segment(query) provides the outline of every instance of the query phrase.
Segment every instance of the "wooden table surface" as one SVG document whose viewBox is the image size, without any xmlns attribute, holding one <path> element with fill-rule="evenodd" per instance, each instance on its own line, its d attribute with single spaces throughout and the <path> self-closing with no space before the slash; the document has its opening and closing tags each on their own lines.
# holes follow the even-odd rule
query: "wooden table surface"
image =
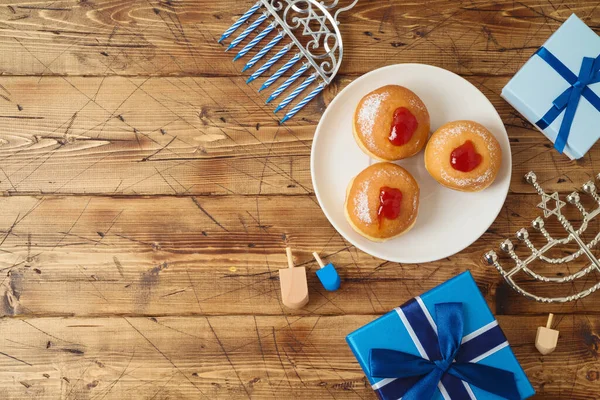
<svg viewBox="0 0 600 400">
<path fill-rule="evenodd" d="M 355 10 L 341 18 L 345 52 L 340 74 L 328 89 L 285 126 L 280 126 L 254 84 L 245 85 L 246 76 L 216 39 L 254 1 L 159 0 L 4 0 L 0 6 L 0 243 L 0 390 L 4 399 L 105 399 L 294 398 L 371 399 L 376 398 L 344 340 L 347 334 L 403 302 L 469 268 L 538 393 L 535 399 L 600 399 L 600 294 L 566 305 L 543 305 L 524 299 L 505 286 L 498 274 L 481 263 L 482 254 L 537 216 L 538 198 L 522 180 L 523 174 L 533 168 L 548 189 L 569 193 L 600 171 L 600 145 L 576 162 L 558 154 L 547 140 L 499 96 L 502 87 L 535 50 L 574 12 L 600 33 L 600 10 L 597 0 L 360 1 Z M 509 133 L 513 157 L 513 176 L 508 199 L 496 222 L 475 244 L 451 258 L 421 265 L 402 265 L 376 259 L 354 248 L 331 227 L 319 207 L 312 188 L 309 167 L 311 141 L 318 121 L 334 95 L 359 75 L 385 65 L 410 62 L 434 64 L 462 75 L 485 93 L 500 113 Z M 311 301 L 302 311 L 290 311 L 281 305 L 277 269 L 285 267 L 285 245 L 295 248 L 296 262 L 308 268 Z M 533 346 L 537 326 L 543 325 L 548 312 L 554 312 L 561 335 L 557 352 L 543 358 Z M 339 292 L 325 292 L 315 277 L 314 250 L 338 267 L 343 283 Z M 593 284 L 597 275 L 560 287 L 520 279 L 524 287 L 540 295 L 568 294 Z M 577 262 L 556 269 L 541 266 L 539 272 L 556 275 L 577 269 Z"/>
</svg>

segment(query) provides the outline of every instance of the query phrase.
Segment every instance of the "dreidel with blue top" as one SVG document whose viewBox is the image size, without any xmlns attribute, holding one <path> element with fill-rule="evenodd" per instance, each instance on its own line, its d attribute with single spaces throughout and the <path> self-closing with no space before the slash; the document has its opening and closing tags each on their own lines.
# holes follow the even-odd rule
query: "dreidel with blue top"
<svg viewBox="0 0 600 400">
<path fill-rule="evenodd" d="M 317 276 L 326 290 L 330 291 L 334 291 L 339 289 L 341 282 L 340 278 L 335 268 L 332 263 L 324 264 L 319 256 L 316 252 L 313 252 L 313 255 L 320 267 L 321 268 L 315 272 Z"/>
</svg>

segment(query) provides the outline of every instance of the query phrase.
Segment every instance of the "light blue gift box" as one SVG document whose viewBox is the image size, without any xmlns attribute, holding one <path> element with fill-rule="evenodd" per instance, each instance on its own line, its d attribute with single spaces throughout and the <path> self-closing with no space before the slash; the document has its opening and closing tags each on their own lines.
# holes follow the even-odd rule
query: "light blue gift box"
<svg viewBox="0 0 600 400">
<path fill-rule="evenodd" d="M 529 121 L 541 130 L 543 134 L 555 143 L 565 114 L 564 110 L 548 127 L 538 123 L 553 106 L 553 101 L 572 85 L 542 58 L 535 53 L 524 65 L 502 90 L 502 97 L 516 109 Z M 563 24 L 546 42 L 543 46 L 574 74 L 579 75 L 584 57 L 597 58 L 600 53 L 600 37 L 573 13 Z M 600 111 L 596 108 L 583 96 L 579 100 L 564 152 L 570 159 L 577 159 L 583 157 L 600 136 Z M 600 95 L 600 84 L 596 83 L 588 86 L 596 95 Z"/>
<path fill-rule="evenodd" d="M 464 332 L 463 343 L 469 335 L 475 340 L 478 334 L 483 338 L 482 331 L 488 329 L 488 333 L 495 331 L 495 336 L 501 336 L 500 345 L 495 345 L 492 338 L 489 342 L 493 350 L 481 356 L 477 363 L 513 372 L 519 393 L 523 399 L 531 397 L 535 392 L 517 360 L 469 271 L 466 271 L 410 301 L 427 309 L 429 315 L 434 315 L 435 305 L 439 303 L 457 302 L 463 304 Z M 420 356 L 420 352 L 409 331 L 414 331 L 395 309 L 348 335 L 346 340 L 366 375 L 370 383 L 381 399 L 399 399 L 404 392 L 397 392 L 401 385 L 397 385 L 398 380 L 382 379 L 369 376 L 369 364 L 370 350 L 374 348 L 382 348 L 400 351 Z M 498 400 L 502 398 L 469 384 L 469 396 L 478 400 Z M 437 389 L 433 400 L 449 400 L 448 394 Z"/>
</svg>

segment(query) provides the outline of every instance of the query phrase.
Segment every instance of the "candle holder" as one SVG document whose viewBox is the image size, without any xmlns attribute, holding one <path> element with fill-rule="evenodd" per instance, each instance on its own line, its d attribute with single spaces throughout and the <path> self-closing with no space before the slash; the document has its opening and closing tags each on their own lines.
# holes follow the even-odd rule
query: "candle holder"
<svg viewBox="0 0 600 400">
<path fill-rule="evenodd" d="M 289 41 L 248 77 L 247 83 L 252 82 L 285 56 L 294 53 L 292 57 L 286 62 L 262 84 L 259 92 L 268 88 L 286 72 L 302 61 L 299 68 L 271 93 L 266 102 L 268 104 L 293 85 L 301 76 L 305 75 L 304 80 L 292 89 L 276 108 L 275 113 L 287 107 L 302 92 L 313 84 L 314 88 L 285 114 L 279 123 L 283 123 L 292 117 L 327 86 L 337 74 L 343 55 L 343 47 L 338 18 L 339 14 L 354 7 L 358 0 L 354 0 L 350 5 L 338 8 L 332 17 L 331 13 L 337 6 L 339 0 L 328 1 L 306 0 L 259 0 L 230 27 L 220 38 L 219 43 L 233 34 L 240 26 L 250 20 L 253 15 L 262 10 L 261 14 L 240 34 L 229 44 L 226 51 L 233 49 L 245 40 L 253 32 L 266 23 L 264 29 L 251 39 L 234 57 L 234 61 L 243 57 L 271 33 L 275 33 L 272 39 L 258 51 L 244 66 L 242 72 L 252 68 L 285 38 Z M 297 51 L 289 53 L 293 48 Z"/>
<path fill-rule="evenodd" d="M 484 257 L 488 264 L 495 267 L 511 288 L 526 297 L 544 303 L 561 303 L 573 301 L 586 297 L 600 288 L 600 282 L 576 294 L 564 297 L 543 297 L 537 296 L 523 289 L 512 278 L 521 271 L 538 281 L 557 283 L 568 283 L 585 276 L 595 271 L 600 272 L 600 262 L 591 250 L 600 242 L 600 232 L 588 243 L 584 242 L 581 236 L 587 229 L 590 221 L 600 214 L 600 199 L 594 181 L 589 181 L 582 186 L 583 193 L 591 197 L 597 205 L 593 211 L 589 211 L 582 205 L 579 192 L 575 191 L 566 196 L 566 202 L 561 200 L 557 192 L 548 195 L 539 184 L 535 172 L 530 172 L 525 175 L 525 180 L 532 185 L 541 197 L 541 202 L 536 206 L 543 210 L 544 217 L 537 217 L 532 222 L 533 229 L 541 233 L 547 242 L 540 248 L 536 247 L 529 237 L 529 231 L 525 228 L 520 229 L 516 234 L 517 239 L 525 244 L 532 253 L 524 260 L 516 254 L 512 241 L 507 239 L 501 243 L 500 248 L 509 255 L 515 265 L 508 271 L 503 268 L 499 261 L 498 256 L 494 251 L 487 252 Z M 529 268 L 530 264 L 537 260 L 554 265 L 568 263 L 584 255 L 589 260 L 590 264 L 574 274 L 558 277 L 549 277 L 538 274 Z M 578 245 L 579 249 L 571 254 L 560 258 L 546 256 L 547 252 L 556 246 L 574 243 Z M 574 228 L 570 221 L 562 214 L 561 210 L 567 203 L 577 208 L 582 217 L 581 223 L 578 229 Z M 567 234 L 564 238 L 553 238 L 545 227 L 545 220 L 551 217 L 556 218 Z M 600 180 L 600 173 L 596 178 Z"/>
</svg>

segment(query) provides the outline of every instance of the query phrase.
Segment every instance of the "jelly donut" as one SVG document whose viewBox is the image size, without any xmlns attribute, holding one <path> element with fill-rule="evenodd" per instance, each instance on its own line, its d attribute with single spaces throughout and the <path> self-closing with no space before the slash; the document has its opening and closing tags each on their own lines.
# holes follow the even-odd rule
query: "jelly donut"
<svg viewBox="0 0 600 400">
<path fill-rule="evenodd" d="M 344 206 L 346 218 L 354 230 L 371 241 L 382 242 L 401 235 L 411 229 L 416 221 L 419 204 L 419 186 L 411 174 L 403 168 L 395 164 L 387 162 L 382 162 L 371 165 L 356 176 L 349 184 L 346 195 L 346 201 Z"/>
<path fill-rule="evenodd" d="M 391 161 L 403 159 L 417 154 L 425 145 L 430 132 L 430 117 L 425 105 L 417 95 L 407 88 L 396 85 L 387 85 L 371 92 L 360 100 L 354 114 L 353 125 L 354 136 L 360 148 L 372 158 L 384 161 Z"/>
<path fill-rule="evenodd" d="M 458 191 L 473 192 L 480 191 L 488 187 L 495 179 L 500 168 L 502 157 L 502 150 L 496 138 L 481 124 L 471 121 L 462 120 L 446 123 L 433 133 L 427 145 L 425 152 L 425 166 L 431 176 L 444 186 Z"/>
</svg>

